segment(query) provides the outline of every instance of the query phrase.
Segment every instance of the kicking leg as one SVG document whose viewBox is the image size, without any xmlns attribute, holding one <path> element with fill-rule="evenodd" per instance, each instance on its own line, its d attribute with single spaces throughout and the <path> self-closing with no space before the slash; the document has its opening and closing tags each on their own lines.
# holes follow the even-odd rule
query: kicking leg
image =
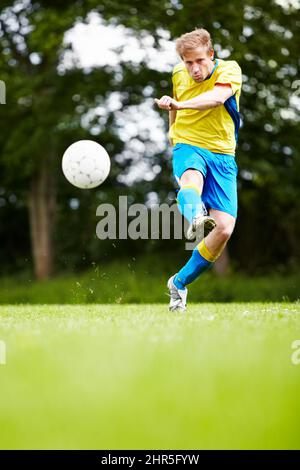
<svg viewBox="0 0 300 470">
<path fill-rule="evenodd" d="M 204 215 L 204 209 L 201 197 L 204 181 L 202 173 L 200 171 L 193 169 L 187 169 L 180 178 L 180 191 L 178 192 L 177 199 L 180 211 L 189 222 L 190 224 L 187 233 L 187 237 L 190 241 L 196 238 L 200 239 L 203 238 L 205 232 L 210 232 L 215 226 L 215 222 L 212 216 Z"/>
<path fill-rule="evenodd" d="M 193 169 L 187 169 L 182 175 L 179 182 L 180 185 L 180 189 L 177 195 L 177 200 L 180 211 L 185 218 L 191 223 L 193 218 L 198 215 L 198 213 L 202 212 L 202 201 L 201 196 L 204 182 L 202 173 L 197 170 Z"/>
</svg>

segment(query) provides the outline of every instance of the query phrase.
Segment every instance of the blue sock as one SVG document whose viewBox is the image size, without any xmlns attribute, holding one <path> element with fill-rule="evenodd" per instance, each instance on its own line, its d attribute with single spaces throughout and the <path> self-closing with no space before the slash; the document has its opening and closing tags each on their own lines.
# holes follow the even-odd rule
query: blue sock
<svg viewBox="0 0 300 470">
<path fill-rule="evenodd" d="M 195 216 L 203 212 L 203 207 L 200 192 L 196 185 L 183 185 L 180 189 L 177 195 L 177 200 L 180 212 L 190 223 Z"/>
<path fill-rule="evenodd" d="M 214 263 L 205 259 L 199 252 L 198 246 L 193 251 L 193 252 L 191 257 L 185 265 L 178 273 L 174 279 L 174 285 L 179 289 L 185 289 L 185 286 L 191 283 L 201 274 L 205 271 L 209 269 Z"/>
</svg>

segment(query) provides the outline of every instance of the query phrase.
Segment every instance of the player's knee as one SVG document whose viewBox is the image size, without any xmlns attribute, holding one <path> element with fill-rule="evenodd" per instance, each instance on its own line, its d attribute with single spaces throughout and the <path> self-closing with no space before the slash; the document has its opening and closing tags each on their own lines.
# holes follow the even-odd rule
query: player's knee
<svg viewBox="0 0 300 470">
<path fill-rule="evenodd" d="M 181 177 L 180 182 L 181 186 L 184 185 L 194 184 L 201 187 L 203 178 L 200 172 L 196 170 L 192 169 L 188 169 L 190 170 L 186 170 Z"/>
<path fill-rule="evenodd" d="M 220 241 L 224 242 L 228 241 L 232 234 L 234 227 L 232 224 L 225 224 L 227 223 L 222 224 L 219 223 L 214 230 L 216 230 L 218 237 L 220 240 Z"/>
</svg>

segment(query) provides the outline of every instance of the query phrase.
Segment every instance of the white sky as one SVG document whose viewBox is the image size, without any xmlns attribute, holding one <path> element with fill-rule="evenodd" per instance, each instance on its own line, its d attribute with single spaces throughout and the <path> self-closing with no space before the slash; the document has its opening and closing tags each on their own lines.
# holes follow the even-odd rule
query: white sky
<svg viewBox="0 0 300 470">
<path fill-rule="evenodd" d="M 161 71 L 171 71 L 173 66 L 179 61 L 173 41 L 170 41 L 170 35 L 168 31 L 158 30 L 158 33 L 161 37 L 160 42 L 160 49 L 153 49 L 154 41 L 152 37 L 149 33 L 145 33 L 142 40 L 137 38 L 134 34 L 132 30 L 122 25 L 106 25 L 99 14 L 92 12 L 89 16 L 89 24 L 78 23 L 66 33 L 65 38 L 66 43 L 72 43 L 74 52 L 78 58 L 80 66 L 84 68 L 107 65 L 116 66 L 122 61 L 130 61 L 137 65 L 143 60 L 147 60 L 148 67 Z M 71 57 L 67 56 L 67 60 L 66 67 Z M 116 50 L 122 48 L 121 53 Z"/>
</svg>

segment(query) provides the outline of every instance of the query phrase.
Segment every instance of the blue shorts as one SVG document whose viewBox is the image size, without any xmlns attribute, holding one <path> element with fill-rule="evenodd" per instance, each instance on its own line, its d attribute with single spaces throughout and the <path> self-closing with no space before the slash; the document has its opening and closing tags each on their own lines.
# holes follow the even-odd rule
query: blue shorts
<svg viewBox="0 0 300 470">
<path fill-rule="evenodd" d="M 202 196 L 202 200 L 208 210 L 213 209 L 225 212 L 237 218 L 237 174 L 238 170 L 234 156 L 230 155 L 215 153 L 203 148 L 183 143 L 177 143 L 173 149 L 173 173 L 178 183 L 183 173 L 188 169 L 195 169 L 201 172 L 204 178 L 204 183 Z"/>
</svg>

